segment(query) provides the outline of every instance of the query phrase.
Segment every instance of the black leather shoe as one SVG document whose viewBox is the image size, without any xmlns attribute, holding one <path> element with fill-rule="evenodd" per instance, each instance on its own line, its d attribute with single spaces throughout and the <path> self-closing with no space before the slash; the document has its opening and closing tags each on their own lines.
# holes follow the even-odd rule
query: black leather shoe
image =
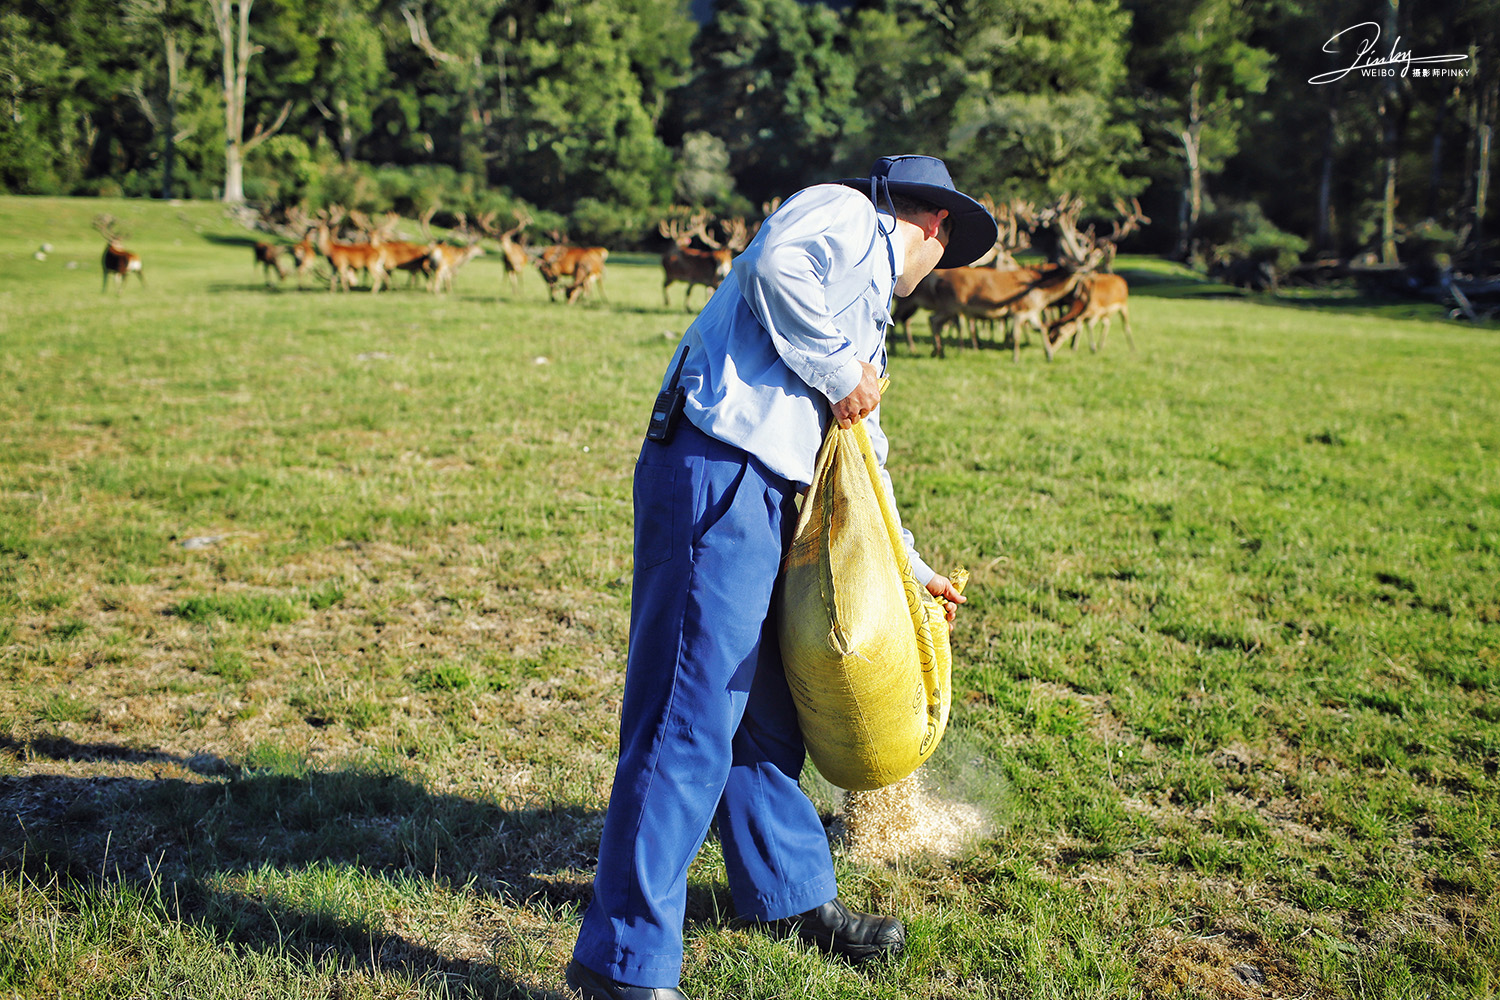
<svg viewBox="0 0 1500 1000">
<path fill-rule="evenodd" d="M 628 985 L 609 979 L 574 960 L 570 962 L 565 971 L 565 979 L 572 995 L 587 1000 L 687 1000 L 677 988 L 657 988 Z"/>
<path fill-rule="evenodd" d="M 905 934 L 901 922 L 893 917 L 852 912 L 838 898 L 797 916 L 773 922 L 773 926 L 795 935 L 826 952 L 843 956 L 854 963 L 868 959 L 899 956 L 904 946 Z"/>
</svg>

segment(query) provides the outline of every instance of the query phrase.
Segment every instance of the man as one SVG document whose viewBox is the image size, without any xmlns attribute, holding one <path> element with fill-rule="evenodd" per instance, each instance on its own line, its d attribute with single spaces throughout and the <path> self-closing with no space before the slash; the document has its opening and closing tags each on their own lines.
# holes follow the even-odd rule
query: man
<svg viewBox="0 0 1500 1000">
<path fill-rule="evenodd" d="M 933 268 L 964 266 L 993 246 L 997 224 L 983 207 L 955 189 L 944 163 L 928 156 L 899 156 L 877 160 L 870 176 L 807 188 L 788 199 L 766 222 L 687 332 L 673 360 L 635 472 L 635 567 L 619 761 L 602 838 L 593 893 L 566 976 L 573 993 L 588 1000 L 673 1000 L 679 993 L 687 870 L 715 818 L 738 916 L 799 937 L 854 960 L 900 953 L 905 931 L 895 918 L 850 912 L 838 899 L 831 855 L 820 817 L 797 783 L 805 754 L 770 615 L 772 593 L 796 517 L 795 497 L 810 483 L 817 453 L 831 419 L 844 428 L 865 419 L 882 469 L 888 447 L 877 420 L 890 294 L 908 295 Z M 931 593 L 949 602 L 950 621 L 963 599 L 911 551 L 914 574 Z"/>
</svg>

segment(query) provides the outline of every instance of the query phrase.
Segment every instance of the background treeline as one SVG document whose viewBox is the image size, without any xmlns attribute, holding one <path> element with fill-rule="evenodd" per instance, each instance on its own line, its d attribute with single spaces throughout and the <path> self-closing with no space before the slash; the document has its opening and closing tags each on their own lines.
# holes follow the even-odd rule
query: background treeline
<svg viewBox="0 0 1500 1000">
<path fill-rule="evenodd" d="M 1211 248 L 1278 254 L 1400 255 L 1402 240 L 1473 254 L 1497 228 L 1488 187 L 1500 78 L 1500 0 L 1201 0 L 871 0 L 834 6 L 790 0 L 724 0 L 702 25 L 677 0 L 0 0 L 0 192 L 242 198 L 266 205 L 337 203 L 367 211 L 504 211 L 524 201 L 543 224 L 566 226 L 574 237 L 626 246 L 648 241 L 666 206 L 685 203 L 742 215 L 809 182 L 863 172 L 871 157 L 896 150 L 943 154 L 964 188 L 1041 201 L 1072 191 L 1099 206 L 1137 195 L 1153 220 L 1133 248 L 1200 258 Z M 1346 35 L 1338 54 L 1322 51 L 1331 35 L 1364 21 L 1381 26 L 1378 58 L 1397 46 L 1415 55 L 1468 54 L 1461 79 L 1350 76 L 1323 86 L 1308 78 L 1354 62 L 1358 32 Z"/>
</svg>

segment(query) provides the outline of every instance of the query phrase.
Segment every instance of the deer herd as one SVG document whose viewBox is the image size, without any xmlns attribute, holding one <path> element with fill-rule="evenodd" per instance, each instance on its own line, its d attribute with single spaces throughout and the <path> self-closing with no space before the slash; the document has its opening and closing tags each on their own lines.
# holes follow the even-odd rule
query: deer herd
<svg viewBox="0 0 1500 1000">
<path fill-rule="evenodd" d="M 934 270 L 909 297 L 896 301 L 892 319 L 902 327 L 909 349 L 916 350 L 908 322 L 919 308 L 929 309 L 934 356 L 944 354 L 943 331 L 952 323 L 960 332 L 967 319 L 970 344 L 978 348 L 979 321 L 1007 323 L 1014 359 L 1019 360 L 1021 333 L 1039 332 L 1048 361 L 1065 340 L 1076 349 L 1078 332 L 1086 329 L 1091 350 L 1102 350 L 1113 316 L 1119 314 L 1132 349 L 1128 307 L 1128 287 L 1124 278 L 1109 272 L 1119 241 L 1149 221 L 1136 201 L 1114 203 L 1117 214 L 1109 235 L 1097 235 L 1093 226 L 1080 232 L 1077 223 L 1085 205 L 1082 199 L 1065 196 L 1039 210 L 1033 203 L 1015 199 L 1001 206 L 984 199 L 1000 226 L 995 247 L 971 267 Z M 1020 266 L 1013 255 L 1028 248 L 1040 251 L 1047 260 L 1034 266 Z M 1096 342 L 1095 333 L 1100 323 L 1104 324 Z"/>
<path fill-rule="evenodd" d="M 961 345 L 966 326 L 969 344 L 978 349 L 980 323 L 1003 323 L 1017 361 L 1022 334 L 1039 333 L 1048 361 L 1065 340 L 1076 349 L 1078 334 L 1086 331 L 1091 351 L 1102 350 L 1114 315 L 1119 315 L 1132 351 L 1127 282 L 1110 270 L 1120 240 L 1148 222 L 1137 202 L 1115 201 L 1116 217 L 1107 236 L 1078 226 L 1084 199 L 1065 196 L 1042 208 L 1017 198 L 1003 204 L 983 199 L 999 224 L 999 236 L 991 251 L 970 267 L 934 270 L 909 297 L 896 300 L 891 315 L 915 353 L 910 321 L 919 308 L 929 310 L 934 356 L 944 356 L 944 330 L 953 325 Z M 295 208 L 274 219 L 259 213 L 247 223 L 284 237 L 285 243 L 256 241 L 253 261 L 267 284 L 295 275 L 300 288 L 324 261 L 329 291 L 351 291 L 367 282 L 371 294 L 393 286 L 399 272 L 407 274 L 407 288 L 420 282 L 434 294 L 452 291 L 455 274 L 470 260 L 483 254 L 482 239 L 497 243 L 506 279 L 519 292 L 522 272 L 533 265 L 546 283 L 550 302 L 561 292 L 568 305 L 589 294 L 604 299 L 606 247 L 572 245 L 556 232 L 548 245 L 527 246 L 524 233 L 534 220 L 520 211 L 509 229 L 496 227 L 496 213 L 482 213 L 471 222 L 461 213 L 446 240 L 433 239 L 430 226 L 436 208 L 420 217 L 421 241 L 397 239 L 400 216 L 391 212 L 378 219 L 336 207 L 311 216 Z M 681 211 L 659 222 L 658 232 L 672 244 L 661 256 L 663 305 L 669 307 L 668 286 L 684 283 L 683 306 L 688 309 L 694 287 L 701 285 L 711 294 L 729 274 L 732 258 L 746 247 L 756 231 L 742 216 L 717 221 L 718 237 L 709 233 L 709 213 Z M 125 249 L 112 217 L 102 214 L 93 224 L 107 242 L 102 261 L 106 291 L 112 278 L 119 289 L 132 272 L 145 285 L 141 257 Z M 1030 248 L 1047 259 L 1034 265 L 1021 266 L 1014 255 Z M 767 203 L 762 212 L 769 215 L 777 203 Z"/>
</svg>

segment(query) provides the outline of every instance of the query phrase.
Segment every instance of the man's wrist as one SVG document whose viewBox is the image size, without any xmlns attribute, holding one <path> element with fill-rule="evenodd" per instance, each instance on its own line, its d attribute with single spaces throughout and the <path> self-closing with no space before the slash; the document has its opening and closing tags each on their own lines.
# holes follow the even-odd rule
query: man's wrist
<svg viewBox="0 0 1500 1000">
<path fill-rule="evenodd" d="M 858 360 L 851 360 L 828 377 L 824 391 L 831 404 L 840 402 L 857 388 L 863 378 L 863 368 Z"/>
</svg>

